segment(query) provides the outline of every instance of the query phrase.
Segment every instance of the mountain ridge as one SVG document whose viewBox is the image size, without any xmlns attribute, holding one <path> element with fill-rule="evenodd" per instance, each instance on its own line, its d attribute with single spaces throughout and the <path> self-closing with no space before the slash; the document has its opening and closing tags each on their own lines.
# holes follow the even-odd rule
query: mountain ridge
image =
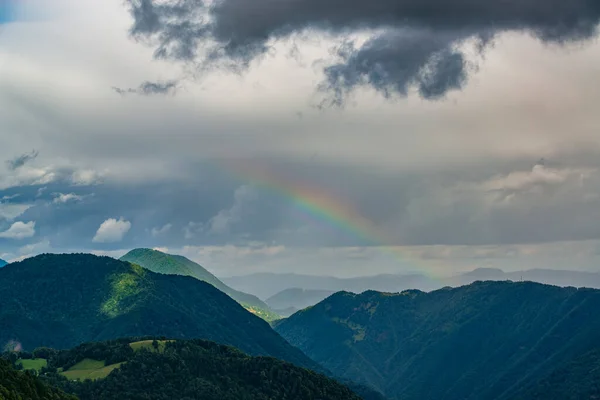
<svg viewBox="0 0 600 400">
<path fill-rule="evenodd" d="M 373 386 L 392 398 L 411 400 L 426 398 L 443 398 L 449 400 L 509 400 L 514 393 L 524 390 L 583 354 L 600 346 L 596 333 L 600 326 L 600 318 L 596 311 L 600 305 L 600 291 L 592 289 L 563 288 L 529 282 L 522 283 L 479 281 L 459 288 L 446 288 L 427 293 L 413 290 L 394 294 L 369 291 L 359 294 L 339 292 L 314 306 L 275 323 L 275 328 L 281 335 L 316 361 L 340 376 Z"/>
<path fill-rule="evenodd" d="M 558 270 L 554 269 L 534 269 L 507 272 L 496 268 L 478 268 L 458 275 L 444 278 L 433 279 L 424 275 L 412 274 L 383 274 L 363 277 L 343 278 L 327 276 L 292 274 L 261 273 L 235 277 L 223 278 L 226 283 L 237 289 L 252 293 L 263 299 L 267 299 L 287 289 L 296 288 L 307 290 L 349 291 L 355 293 L 361 293 L 367 290 L 375 290 L 385 292 L 399 292 L 409 289 L 417 289 L 425 291 L 431 291 L 448 286 L 457 287 L 470 284 L 479 280 L 510 281 L 530 281 L 564 287 L 587 287 L 600 289 L 600 272 Z M 299 304 L 294 307 L 300 309 L 305 307 Z"/>
<path fill-rule="evenodd" d="M 8 264 L 8 262 L 2 259 L 0 259 L 0 268 L 1 268 Z"/>
<path fill-rule="evenodd" d="M 137 265 L 107 257 L 100 257 L 88 254 L 45 254 L 8 265 L 0 270 L 0 326 L 0 343 L 18 340 L 26 350 L 41 346 L 57 348 L 70 348 L 84 342 L 105 340 L 128 336 L 163 335 L 175 338 L 202 338 L 237 347 L 249 354 L 273 356 L 317 371 L 323 369 L 273 331 L 267 322 L 250 313 L 228 296 L 211 285 L 192 277 L 160 274 L 146 270 Z"/>
<path fill-rule="evenodd" d="M 139 265 L 153 272 L 157 273 L 175 275 L 189 276 L 208 283 L 226 294 L 235 300 L 251 312 L 256 314 L 269 322 L 280 317 L 270 309 L 268 305 L 255 296 L 234 289 L 228 286 L 207 270 L 202 266 L 183 256 L 169 254 L 156 250 L 144 248 L 138 248 L 130 251 L 119 259 Z"/>
</svg>

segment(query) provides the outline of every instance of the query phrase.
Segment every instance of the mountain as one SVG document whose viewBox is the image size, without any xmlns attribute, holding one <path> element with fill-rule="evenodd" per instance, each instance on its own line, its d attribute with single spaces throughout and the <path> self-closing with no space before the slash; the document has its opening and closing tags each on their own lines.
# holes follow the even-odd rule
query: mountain
<svg viewBox="0 0 600 400">
<path fill-rule="evenodd" d="M 543 269 L 535 269 L 512 272 L 505 272 L 499 269 L 480 268 L 473 271 L 463 274 L 456 278 L 450 278 L 445 281 L 445 284 L 451 286 L 458 286 L 468 284 L 478 280 L 493 280 L 500 281 L 504 280 L 519 281 L 529 281 L 564 287 L 583 287 L 600 289 L 600 273 L 592 272 Z"/>
<path fill-rule="evenodd" d="M 7 262 L 1 259 L 0 260 L 0 268 L 1 268 L 8 264 Z"/>
<path fill-rule="evenodd" d="M 66 394 L 59 390 L 42 383 L 38 378 L 28 373 L 17 371 L 13 368 L 7 360 L 0 359 L 0 399 L 5 400 L 20 400 L 24 399 L 31 400 L 77 400 L 74 396 Z"/>
<path fill-rule="evenodd" d="M 322 290 L 334 292 L 346 291 L 359 293 L 368 290 L 374 290 L 386 292 L 396 292 L 407 289 L 419 288 L 423 290 L 431 290 L 441 287 L 439 283 L 423 275 L 416 274 L 398 275 L 388 274 L 351 278 L 339 278 L 335 277 L 293 274 L 260 273 L 250 275 L 225 278 L 221 279 L 228 285 L 242 291 L 253 294 L 263 299 L 267 299 L 284 290 L 292 288 L 301 288 L 307 290 Z"/>
<path fill-rule="evenodd" d="M 202 340 L 164 340 L 154 338 L 142 341 L 127 339 L 81 345 L 74 349 L 49 354 L 46 380 L 77 396 L 82 400 L 144 399 L 149 400 L 174 399 L 203 400 L 257 400 L 280 399 L 299 400 L 310 399 L 333 400 L 361 400 L 348 387 L 315 372 L 270 357 L 251 357 L 234 348 Z M 90 377 L 95 380 L 83 382 Z"/>
<path fill-rule="evenodd" d="M 600 347 L 600 313 L 600 291 L 592 289 L 563 288 L 528 282 L 477 282 L 460 288 L 446 288 L 428 293 L 412 290 L 394 294 L 369 291 L 358 295 L 346 292 L 337 293 L 320 303 L 275 324 L 275 329 L 290 342 L 337 375 L 371 385 L 393 399 L 502 400 L 517 398 L 526 391 L 533 390 L 554 374 L 569 370 L 569 363 Z"/>
<path fill-rule="evenodd" d="M 596 399 L 600 398 L 600 370 L 598 367 L 600 364 L 600 351 L 595 350 L 577 358 L 562 368 L 556 370 L 546 378 L 514 397 L 512 400 L 565 400 Z"/>
<path fill-rule="evenodd" d="M 600 289 L 600 273 L 591 272 L 544 269 L 535 269 L 512 272 L 505 272 L 500 269 L 490 268 L 478 268 L 478 269 L 451 277 L 433 279 L 421 274 L 389 274 L 349 278 L 338 278 L 327 276 L 321 276 L 290 274 L 262 273 L 237 277 L 223 278 L 224 282 L 238 290 L 253 294 L 261 298 L 266 299 L 284 290 L 292 288 L 301 288 L 307 290 L 345 291 L 359 293 L 369 290 L 385 292 L 398 292 L 409 289 L 416 289 L 426 291 L 434 290 L 449 286 L 456 287 L 470 284 L 476 281 L 529 281 L 564 287 L 586 287 Z"/>
<path fill-rule="evenodd" d="M 333 294 L 333 291 L 321 290 L 308 290 L 297 288 L 291 288 L 278 293 L 266 300 L 266 303 L 279 314 L 286 317 L 300 310 L 318 303 Z"/>
<path fill-rule="evenodd" d="M 210 284 L 228 295 L 242 305 L 249 311 L 268 321 L 277 320 L 280 316 L 275 313 L 263 302 L 255 296 L 235 290 L 229 287 L 208 271 L 198 264 L 183 256 L 167 254 L 156 250 L 146 249 L 134 249 L 119 259 L 121 260 L 137 264 L 153 272 L 164 274 L 190 276 Z"/>
<path fill-rule="evenodd" d="M 319 370 L 320 367 L 278 335 L 265 321 L 251 314 L 228 296 L 208 283 L 186 276 L 157 274 L 131 263 L 85 254 L 52 255 L 46 254 L 8 265 L 0 270 L 0 344 L 16 339 L 26 349 L 46 346 L 60 349 L 69 348 L 85 342 L 144 335 L 163 335 L 173 338 L 202 338 L 234 346 L 252 355 L 268 355 L 303 366 Z"/>
</svg>

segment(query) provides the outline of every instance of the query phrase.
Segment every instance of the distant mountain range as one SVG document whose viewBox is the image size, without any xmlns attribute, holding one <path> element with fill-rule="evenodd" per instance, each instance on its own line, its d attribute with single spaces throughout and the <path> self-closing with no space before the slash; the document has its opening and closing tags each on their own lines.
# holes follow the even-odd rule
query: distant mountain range
<svg viewBox="0 0 600 400">
<path fill-rule="evenodd" d="M 0 260 L 0 268 L 1 268 L 8 264 L 7 262 L 1 259 Z"/>
<path fill-rule="evenodd" d="M 132 250 L 120 258 L 120 260 L 130 262 L 157 273 L 175 275 L 190 276 L 210 284 L 228 295 L 239 303 L 249 311 L 268 321 L 276 320 L 280 316 L 271 310 L 268 305 L 255 296 L 235 290 L 225 284 L 203 267 L 183 256 L 167 254 L 156 250 L 146 249 L 141 248 Z"/>
<path fill-rule="evenodd" d="M 0 344 L 17 341 L 26 349 L 32 350 L 37 347 L 46 346 L 59 349 L 70 348 L 84 342 L 97 341 L 133 336 L 162 335 L 172 338 L 202 338 L 237 347 L 248 354 L 271 356 L 316 370 L 322 370 L 319 366 L 273 331 L 268 323 L 250 313 L 228 296 L 211 285 L 192 277 L 158 274 L 131 263 L 87 254 L 55 255 L 46 254 L 10 264 L 0 270 Z"/>
<path fill-rule="evenodd" d="M 158 337 L 145 340 L 123 339 L 106 342 L 85 344 L 70 350 L 58 351 L 44 350 L 46 368 L 43 375 L 45 381 L 67 392 L 76 394 L 80 400 L 110 400 L 133 399 L 159 400 L 166 399 L 212 400 L 257 400 L 278 399 L 301 400 L 311 399 L 330 400 L 362 400 L 359 396 L 352 392 L 349 388 L 330 378 L 273 358 L 251 357 L 234 348 L 202 340 L 165 340 Z"/>
<path fill-rule="evenodd" d="M 488 281 L 455 288 L 446 288 L 426 293 L 414 289 L 395 294 L 367 291 L 359 295 L 341 291 L 314 306 L 275 323 L 275 328 L 281 335 L 316 361 L 340 376 L 371 385 L 393 399 L 411 400 L 430 399 L 462 400 L 569 399 L 600 398 L 600 388 L 597 383 L 600 342 L 600 290 L 564 288 L 529 282 L 494 282 Z"/>
<path fill-rule="evenodd" d="M 300 310 L 318 303 L 336 292 L 323 290 L 308 290 L 297 288 L 291 288 L 278 293 L 266 300 L 266 303 L 279 314 L 285 317 L 289 316 Z"/>
<path fill-rule="evenodd" d="M 339 278 L 324 276 L 289 274 L 263 273 L 222 279 L 229 285 L 262 298 L 274 309 L 301 309 L 317 303 L 306 304 L 303 299 L 297 302 L 292 301 L 293 296 L 285 291 L 289 289 L 311 291 L 315 290 L 329 292 L 347 291 L 354 293 L 361 293 L 368 290 L 394 293 L 410 289 L 429 291 L 448 286 L 455 287 L 466 285 L 481 280 L 506 281 L 531 281 L 565 287 L 587 287 L 600 289 L 600 273 L 561 270 L 539 269 L 526 270 L 521 272 L 505 272 L 499 269 L 481 268 L 451 278 L 435 279 L 423 275 L 415 274 L 399 275 L 389 274 L 350 278 Z M 281 299 L 278 293 L 283 293 L 288 299 L 285 308 L 276 303 L 270 304 L 271 298 Z"/>
<path fill-rule="evenodd" d="M 299 288 L 307 290 L 321 290 L 334 292 L 347 291 L 358 293 L 369 290 L 397 292 L 405 289 L 418 288 L 425 290 L 431 290 L 440 286 L 439 282 L 434 281 L 427 277 L 419 274 L 401 275 L 395 275 L 391 274 L 350 278 L 294 274 L 260 273 L 250 275 L 226 278 L 221 278 L 225 283 L 232 287 L 255 295 L 262 299 L 267 299 L 284 290 L 294 288 Z"/>
</svg>

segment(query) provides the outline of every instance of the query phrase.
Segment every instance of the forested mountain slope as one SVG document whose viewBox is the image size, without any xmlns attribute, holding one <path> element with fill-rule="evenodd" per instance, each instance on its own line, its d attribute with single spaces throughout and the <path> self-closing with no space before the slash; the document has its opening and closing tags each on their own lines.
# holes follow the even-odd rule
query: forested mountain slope
<svg viewBox="0 0 600 400">
<path fill-rule="evenodd" d="M 330 400 L 360 400 L 359 396 L 340 383 L 317 373 L 270 357 L 251 357 L 234 348 L 202 340 L 157 340 L 133 341 L 128 338 L 102 343 L 89 343 L 70 350 L 60 352 L 50 357 L 46 371 L 50 371 L 46 380 L 66 391 L 76 394 L 82 400 L 144 399 L 149 400 L 174 399 L 203 400 L 263 400 L 278 399 L 301 400 L 311 399 Z M 111 371 L 107 374 L 96 374 L 93 380 L 73 379 L 71 372 L 80 372 L 82 364 L 93 365 L 93 362 L 100 363 Z"/>
<path fill-rule="evenodd" d="M 250 313 L 225 294 L 207 283 L 191 277 L 157 274 L 136 265 L 106 257 L 82 254 L 51 255 L 47 254 L 10 264 L 0 270 L 0 344 L 16 339 L 27 350 L 40 346 L 59 348 L 70 348 L 84 342 L 145 335 L 164 335 L 173 338 L 202 338 L 234 346 L 252 355 L 268 355 L 318 370 L 320 367 L 278 335 L 266 322 Z"/>
<path fill-rule="evenodd" d="M 68 395 L 57 389 L 43 383 L 36 377 L 26 372 L 17 371 L 11 366 L 9 362 L 0 358 L 0 400 L 77 400 L 73 395 Z"/>
<path fill-rule="evenodd" d="M 434 292 L 406 291 L 399 294 L 368 292 L 358 295 L 345 292 L 336 294 L 318 304 L 276 324 L 276 330 L 314 359 L 338 375 L 367 383 L 381 390 L 391 398 L 411 400 L 431 399 L 462 400 L 510 399 L 534 387 L 553 373 L 558 373 L 586 353 L 600 347 L 600 291 L 591 289 L 562 288 L 527 282 L 477 282 L 469 286 L 443 289 Z"/>
<path fill-rule="evenodd" d="M 157 273 L 177 275 L 190 276 L 208 283 L 225 293 L 238 302 L 248 310 L 266 320 L 271 321 L 280 317 L 256 296 L 235 290 L 225 284 L 203 267 L 183 256 L 167 254 L 156 250 L 146 249 L 141 248 L 132 250 L 120 258 L 120 260 L 137 264 L 149 270 Z"/>
</svg>

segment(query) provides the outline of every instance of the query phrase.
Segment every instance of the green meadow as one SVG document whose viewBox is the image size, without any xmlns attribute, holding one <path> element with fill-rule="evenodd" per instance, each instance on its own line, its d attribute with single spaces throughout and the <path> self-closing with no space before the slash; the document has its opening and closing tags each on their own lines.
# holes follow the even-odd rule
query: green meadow
<svg viewBox="0 0 600 400">
<path fill-rule="evenodd" d="M 92 379 L 90 380 L 102 379 L 106 377 L 115 369 L 120 367 L 123 363 L 117 363 L 106 366 L 104 361 L 99 361 L 86 358 L 73 366 L 66 371 L 61 372 L 61 374 L 70 380 L 81 380 Z"/>
<path fill-rule="evenodd" d="M 42 358 L 39 358 L 35 359 L 21 359 L 16 362 L 17 364 L 22 366 L 24 370 L 31 370 L 40 371 L 43 367 L 47 366 L 47 360 Z"/>
</svg>

